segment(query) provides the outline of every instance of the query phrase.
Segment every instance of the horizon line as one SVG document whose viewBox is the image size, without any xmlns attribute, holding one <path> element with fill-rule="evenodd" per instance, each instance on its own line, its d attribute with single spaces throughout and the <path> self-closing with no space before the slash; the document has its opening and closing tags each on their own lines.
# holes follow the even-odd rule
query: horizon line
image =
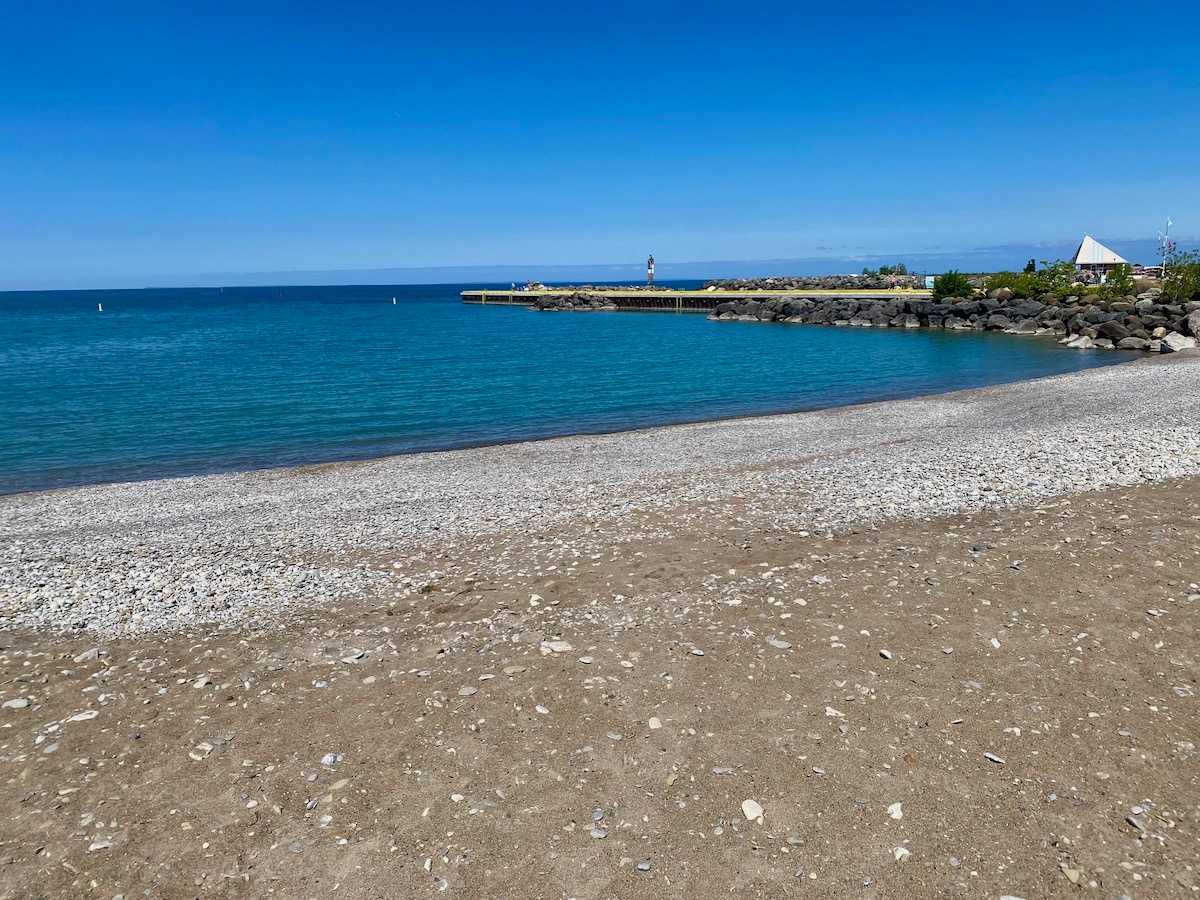
<svg viewBox="0 0 1200 900">
<path fill-rule="evenodd" d="M 333 286 L 300 279 L 345 279 L 360 275 L 363 281 L 339 281 L 337 286 L 388 284 L 425 284 L 496 283 L 535 276 L 540 270 L 546 273 L 537 280 L 562 282 L 564 278 L 555 275 L 603 280 L 604 274 L 636 277 L 645 263 L 638 261 L 597 263 L 488 263 L 297 269 L 266 269 L 251 271 L 221 271 L 140 277 L 107 276 L 114 281 L 127 283 L 82 287 L 60 286 L 32 286 L 0 288 L 1 293 L 239 287 Z M 791 276 L 856 273 L 767 271 L 767 267 L 872 262 L 890 263 L 1014 253 L 1021 256 L 1038 250 L 1069 246 L 1076 238 L 1033 242 L 996 244 L 965 249 L 943 249 L 906 252 L 850 252 L 838 255 L 781 256 L 752 259 L 668 260 L 656 259 L 662 280 L 700 280 L 713 278 Z M 429 273 L 429 281 L 387 281 L 387 274 Z M 1112 244 L 1155 243 L 1158 237 L 1122 238 L 1103 238 Z M 1187 248 L 1200 247 L 1200 237 L 1178 236 L 1172 239 Z M 458 276 L 436 281 L 438 273 L 462 273 Z M 762 269 L 757 272 L 724 272 L 720 269 Z M 666 269 L 690 269 L 673 277 Z M 96 275 L 94 280 L 105 281 L 105 276 Z M 954 263 L 940 270 L 960 267 Z M 473 280 L 471 274 L 485 276 Z M 1004 270 L 1000 266 L 986 271 Z"/>
</svg>

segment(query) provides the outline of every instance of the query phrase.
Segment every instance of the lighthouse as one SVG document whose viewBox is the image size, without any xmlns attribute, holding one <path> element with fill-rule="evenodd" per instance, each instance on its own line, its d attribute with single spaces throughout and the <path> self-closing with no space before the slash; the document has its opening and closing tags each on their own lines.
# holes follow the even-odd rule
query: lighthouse
<svg viewBox="0 0 1200 900">
<path fill-rule="evenodd" d="M 654 280 L 655 266 L 655 261 L 652 254 L 648 256 L 647 263 L 647 284 L 653 284 Z"/>
</svg>

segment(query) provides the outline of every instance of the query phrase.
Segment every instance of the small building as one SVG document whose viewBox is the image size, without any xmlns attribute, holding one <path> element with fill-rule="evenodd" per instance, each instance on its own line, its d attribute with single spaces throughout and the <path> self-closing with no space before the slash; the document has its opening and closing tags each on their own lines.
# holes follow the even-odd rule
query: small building
<svg viewBox="0 0 1200 900">
<path fill-rule="evenodd" d="M 1074 258 L 1074 263 L 1077 270 L 1095 273 L 1101 276 L 1102 281 L 1112 269 L 1119 265 L 1128 265 L 1127 261 L 1117 253 L 1097 241 L 1090 235 L 1085 234 Z"/>
</svg>

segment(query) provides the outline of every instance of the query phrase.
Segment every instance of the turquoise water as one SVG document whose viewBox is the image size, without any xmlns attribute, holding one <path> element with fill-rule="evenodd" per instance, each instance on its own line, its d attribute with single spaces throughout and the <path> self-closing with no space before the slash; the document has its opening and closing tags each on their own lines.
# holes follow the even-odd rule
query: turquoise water
<svg viewBox="0 0 1200 900">
<path fill-rule="evenodd" d="M 1011 381 L 1118 362 L 1125 353 L 1069 351 L 1043 339 L 894 329 L 862 329 L 710 322 L 702 315 L 663 313 L 534 313 L 521 308 L 461 305 L 457 297 L 462 285 L 205 289 L 0 294 L 0 492 L 354 458 L 846 404 Z"/>
</svg>

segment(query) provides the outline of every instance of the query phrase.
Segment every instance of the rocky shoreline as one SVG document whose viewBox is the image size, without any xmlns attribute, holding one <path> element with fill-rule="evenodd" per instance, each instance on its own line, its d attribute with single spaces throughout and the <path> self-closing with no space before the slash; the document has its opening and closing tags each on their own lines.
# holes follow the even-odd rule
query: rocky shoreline
<svg viewBox="0 0 1200 900">
<path fill-rule="evenodd" d="M 788 296 L 766 299 L 745 298 L 717 303 L 708 318 L 723 321 L 773 322 L 858 327 L 930 328 L 957 331 L 991 331 L 1017 335 L 1045 335 L 1059 338 L 1060 343 L 1075 349 L 1114 349 L 1166 353 L 1195 348 L 1200 340 L 1200 300 L 1178 303 L 1165 302 L 1157 290 L 1118 299 L 1106 299 L 1096 295 L 1044 296 L 1039 299 L 1017 298 L 1005 287 L 980 297 L 937 300 L 920 298 L 858 299 L 830 296 Z M 536 311 L 617 311 L 622 307 L 609 296 L 584 289 L 574 289 L 561 294 L 551 294 L 531 299 L 529 307 Z M 826 283 L 837 279 L 777 279 L 791 290 L 801 290 L 800 283 L 819 289 L 835 289 Z M 727 289 L 781 289 L 773 280 L 754 280 L 755 287 L 735 283 Z M 858 287 L 864 289 L 879 285 L 865 284 L 872 279 L 864 277 Z"/>
<path fill-rule="evenodd" d="M 1045 297 L 1040 300 L 1016 299 L 1008 289 L 998 289 L 979 299 L 950 298 L 940 301 L 923 299 L 859 300 L 825 297 L 784 297 L 776 299 L 730 301 L 717 305 L 709 317 L 716 320 L 774 322 L 867 327 L 930 328 L 961 331 L 993 331 L 1021 335 L 1054 335 L 1068 347 L 1083 349 L 1117 349 L 1156 352 L 1172 352 L 1196 347 L 1200 331 L 1200 300 L 1181 304 L 1164 303 L 1156 292 L 1148 292 L 1137 297 L 1110 301 L 1094 296 Z"/>
</svg>

